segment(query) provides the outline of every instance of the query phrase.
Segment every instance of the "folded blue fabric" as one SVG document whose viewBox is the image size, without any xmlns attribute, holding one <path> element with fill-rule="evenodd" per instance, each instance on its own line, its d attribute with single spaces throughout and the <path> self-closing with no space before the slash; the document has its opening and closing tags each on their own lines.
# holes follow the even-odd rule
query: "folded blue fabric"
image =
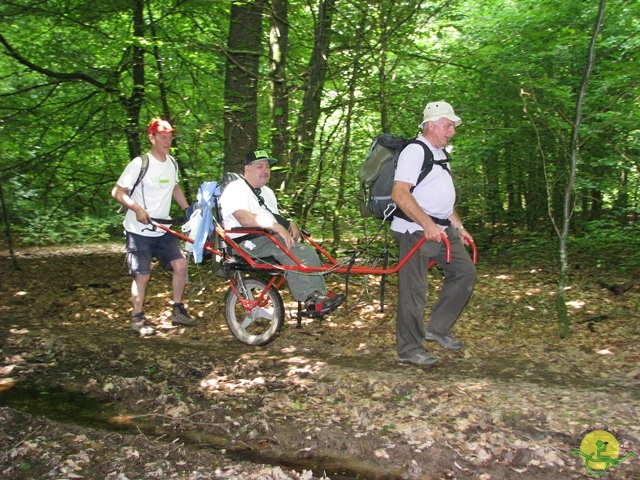
<svg viewBox="0 0 640 480">
<path fill-rule="evenodd" d="M 201 263 L 203 258 L 204 245 L 208 236 L 214 230 L 212 210 L 215 206 L 215 203 L 221 192 L 220 184 L 215 181 L 210 181 L 202 184 L 198 191 L 197 198 L 197 202 L 193 208 L 192 213 L 199 208 L 202 214 L 202 219 L 197 232 L 194 238 L 194 247 L 193 252 L 195 263 Z"/>
</svg>

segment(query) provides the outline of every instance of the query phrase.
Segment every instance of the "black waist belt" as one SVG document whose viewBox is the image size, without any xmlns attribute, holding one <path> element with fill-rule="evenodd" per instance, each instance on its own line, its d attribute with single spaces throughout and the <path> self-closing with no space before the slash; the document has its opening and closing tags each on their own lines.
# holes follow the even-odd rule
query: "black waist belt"
<svg viewBox="0 0 640 480">
<path fill-rule="evenodd" d="M 260 237 L 264 237 L 264 235 L 258 234 L 247 234 L 245 235 L 239 236 L 234 238 L 230 238 L 237 244 L 238 244 L 242 242 Z"/>
<path fill-rule="evenodd" d="M 252 227 L 250 228 L 258 233 L 255 233 L 250 233 L 243 235 L 238 236 L 234 238 L 232 236 L 231 238 L 234 242 L 239 243 L 249 240 L 261 237 L 265 237 L 264 233 L 268 233 L 273 234 L 275 233 L 271 230 L 266 228 L 260 227 Z M 235 230 L 246 230 L 248 227 L 234 227 L 229 230 L 231 233 Z M 263 233 L 259 233 L 260 232 L 265 232 Z"/>
<path fill-rule="evenodd" d="M 173 222 L 172 218 L 166 219 L 151 218 L 151 220 L 159 224 L 166 225 L 171 225 Z"/>
<path fill-rule="evenodd" d="M 451 221 L 447 219 L 442 219 L 429 215 L 433 222 L 439 225 L 443 226 L 448 227 L 451 225 Z M 413 220 L 408 217 L 405 213 L 397 207 L 396 208 L 393 213 L 394 217 L 398 217 L 408 221 L 413 222 Z"/>
<path fill-rule="evenodd" d="M 448 219 L 441 219 L 436 217 L 430 216 L 433 222 L 439 225 L 447 227 L 451 225 L 451 221 Z"/>
</svg>

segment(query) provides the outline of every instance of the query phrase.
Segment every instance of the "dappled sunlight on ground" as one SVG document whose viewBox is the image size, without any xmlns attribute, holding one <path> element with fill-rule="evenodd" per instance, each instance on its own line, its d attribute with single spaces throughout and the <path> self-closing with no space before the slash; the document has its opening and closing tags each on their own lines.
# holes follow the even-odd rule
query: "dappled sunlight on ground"
<svg viewBox="0 0 640 480">
<path fill-rule="evenodd" d="M 1 342 L 0 391 L 23 385 L 56 386 L 109 404 L 111 422 L 132 428 L 127 434 L 106 432 L 77 425 L 58 427 L 37 415 L 28 416 L 11 409 L 0 410 L 6 429 L 0 435 L 0 447 L 9 454 L 0 471 L 28 462 L 43 470 L 55 453 L 60 463 L 81 453 L 89 441 L 94 451 L 87 463 L 74 462 L 83 478 L 105 478 L 105 472 L 124 472 L 151 477 L 161 464 L 166 478 L 197 472 L 210 479 L 224 465 L 250 472 L 267 467 L 228 456 L 229 452 L 242 452 L 288 460 L 301 468 L 331 460 L 363 473 L 361 478 L 492 478 L 586 478 L 583 466 L 568 450 L 578 448 L 586 428 L 606 424 L 617 431 L 624 450 L 640 452 L 640 427 L 636 414 L 640 410 L 639 287 L 613 294 L 586 275 L 573 279 L 566 295 L 573 324 L 570 338 L 560 339 L 555 317 L 556 279 L 546 267 L 517 268 L 479 263 L 476 291 L 452 333 L 466 344 L 462 352 L 449 352 L 430 342 L 424 346 L 441 359 L 432 369 L 422 369 L 398 363 L 395 351 L 396 278 L 387 278 L 384 312 L 380 310 L 379 279 L 349 282 L 348 301 L 324 320 L 304 318 L 297 329 L 297 304 L 284 288 L 285 324 L 278 338 L 262 348 L 239 343 L 227 329 L 224 310 L 225 282 L 202 267 L 194 270 L 185 304 L 200 323 L 196 328 L 177 328 L 170 323 L 170 275 L 155 267 L 144 312 L 160 333 L 144 340 L 130 334 L 129 278 L 119 254 L 98 255 L 81 250 L 61 261 L 51 253 L 20 258 L 25 270 L 11 274 L 6 258 L 0 283 Z M 616 479 L 640 478 L 640 462 L 629 461 L 617 468 Z M 440 290 L 441 276 L 434 270 L 428 296 L 432 305 Z M 344 280 L 334 275 L 327 280 L 331 291 L 345 292 Z M 611 273 L 608 284 L 628 283 Z M 22 448 L 24 439 L 32 449 Z"/>
</svg>

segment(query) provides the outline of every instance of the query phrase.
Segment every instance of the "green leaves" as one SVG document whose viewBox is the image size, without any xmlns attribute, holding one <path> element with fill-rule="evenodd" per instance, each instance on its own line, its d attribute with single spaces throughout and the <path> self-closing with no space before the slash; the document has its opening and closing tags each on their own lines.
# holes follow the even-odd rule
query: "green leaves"
<svg viewBox="0 0 640 480">
<path fill-rule="evenodd" d="M 305 95 L 311 70 L 315 23 L 319 17 L 317 5 L 292 1 L 287 2 L 289 31 L 277 103 L 272 88 L 267 45 L 278 29 L 265 9 L 259 66 L 250 85 L 257 98 L 255 143 L 279 148 L 291 161 L 281 163 L 280 182 L 305 154 L 300 184 L 284 183 L 287 196 L 317 229 L 329 229 L 326 212 L 335 212 L 334 239 L 339 228 L 351 232 L 362 225 L 354 199 L 358 188 L 355 174 L 375 134 L 385 130 L 413 137 L 424 105 L 435 98 L 450 101 L 464 120 L 452 142 L 459 210 L 465 214 L 465 224 L 550 231 L 549 213 L 557 218 L 565 179 L 573 111 L 597 4 L 593 2 L 467 0 L 432 4 L 419 1 L 335 4 L 321 71 L 325 78 L 321 97 L 312 99 L 320 112 L 314 137 L 295 133 L 297 125 L 306 125 Z M 50 212 L 65 212 L 69 219 L 111 219 L 113 206 L 108 192 L 130 157 L 147 146 L 143 128 L 150 117 L 170 115 L 180 132 L 174 151 L 184 170 L 183 185 L 193 194 L 202 182 L 220 178 L 230 152 L 242 152 L 248 145 L 231 141 L 224 129 L 225 99 L 224 67 L 238 53 L 227 50 L 231 2 L 153 0 L 137 11 L 129 0 L 87 2 L 79 0 L 34 2 L 18 0 L 0 5 L 3 27 L 0 51 L 0 150 L 4 153 L 0 173 L 13 221 L 29 230 L 32 216 L 43 216 L 42 224 L 47 224 Z M 575 194 L 576 222 L 596 219 L 610 211 L 631 212 L 638 202 L 640 138 L 638 47 L 639 2 L 621 2 L 609 5 L 596 52 L 597 60 L 585 99 Z M 273 126 L 271 114 L 282 122 Z"/>
</svg>

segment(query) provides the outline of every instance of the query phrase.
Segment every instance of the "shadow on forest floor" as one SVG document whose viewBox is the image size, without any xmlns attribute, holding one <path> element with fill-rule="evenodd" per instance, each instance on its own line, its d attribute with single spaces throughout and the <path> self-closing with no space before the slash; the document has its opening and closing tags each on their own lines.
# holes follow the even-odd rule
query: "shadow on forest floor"
<svg viewBox="0 0 640 480">
<path fill-rule="evenodd" d="M 20 253 L 21 271 L 13 271 L 8 257 L 0 257 L 0 350 L 0 398 L 7 406 L 0 405 L 0 470 L 5 478 L 310 478 L 315 477 L 389 479 L 492 478 L 588 478 L 582 459 L 575 453 L 590 428 L 613 433 L 621 454 L 640 451 L 640 366 L 638 314 L 640 287 L 612 272 L 585 272 L 572 280 L 567 295 L 574 323 L 571 337 L 559 340 L 555 320 L 556 273 L 543 264 L 513 267 L 479 263 L 476 291 L 453 333 L 466 343 L 462 354 L 427 345 L 441 362 L 427 371 L 397 363 L 395 355 L 395 277 L 389 277 L 385 312 L 380 313 L 376 297 L 379 278 L 351 279 L 348 304 L 323 322 L 307 321 L 300 330 L 290 315 L 278 340 L 265 347 L 249 347 L 238 342 L 226 328 L 223 308 L 226 284 L 205 267 L 193 268 L 187 303 L 201 324 L 193 329 L 175 328 L 169 323 L 170 275 L 155 267 L 145 310 L 160 334 L 144 340 L 129 334 L 129 284 L 121 246 L 109 248 L 44 249 Z M 615 467 L 615 478 L 640 478 L 640 459 L 631 458 Z M 343 278 L 329 277 L 333 290 L 344 289 Z M 429 296 L 437 296 L 439 281 L 435 271 Z M 283 291 L 287 312 L 295 311 L 295 302 Z M 616 295 L 614 285 L 630 286 Z"/>
</svg>

